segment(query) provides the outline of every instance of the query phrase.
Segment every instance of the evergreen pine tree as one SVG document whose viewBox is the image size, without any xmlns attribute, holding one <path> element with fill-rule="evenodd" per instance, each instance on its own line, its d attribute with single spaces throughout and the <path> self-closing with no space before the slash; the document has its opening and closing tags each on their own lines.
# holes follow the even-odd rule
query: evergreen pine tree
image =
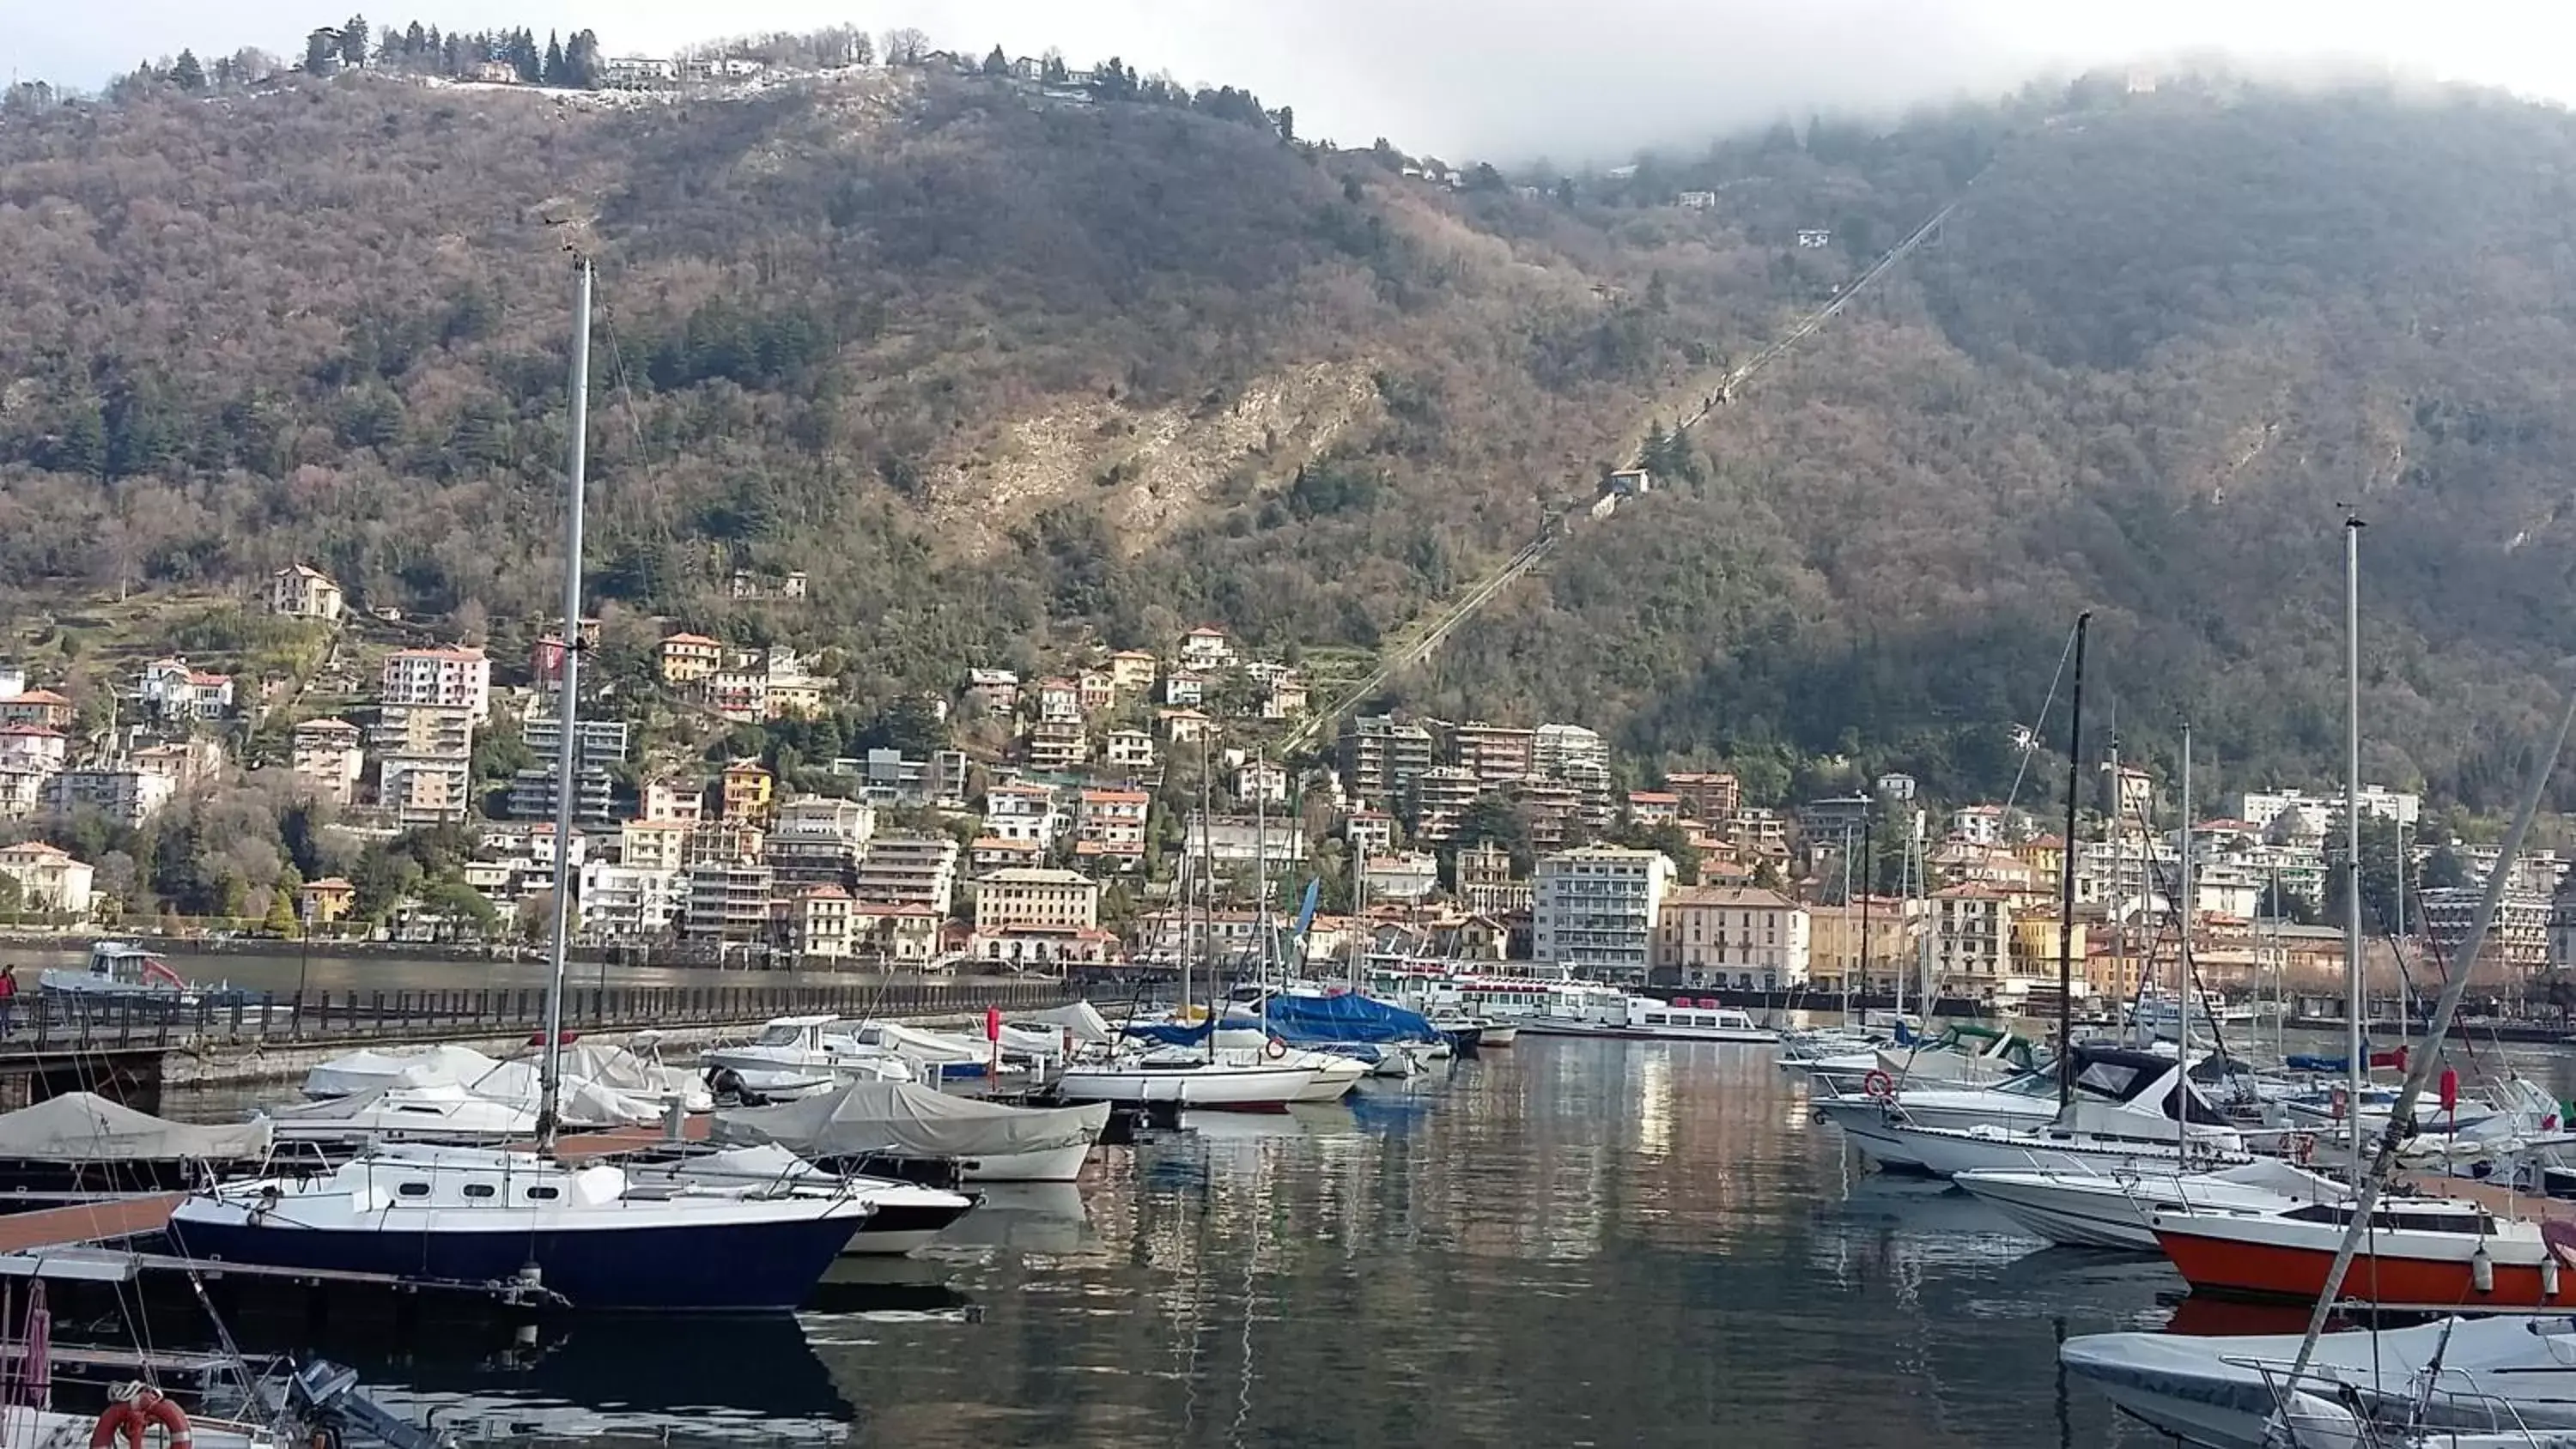
<svg viewBox="0 0 2576 1449">
<path fill-rule="evenodd" d="M 568 84 L 566 77 L 565 55 L 557 33 L 551 31 L 541 64 L 541 77 L 544 84 L 559 87 Z"/>
<path fill-rule="evenodd" d="M 342 61 L 350 66 L 363 66 L 368 58 L 368 42 L 371 34 L 369 24 L 361 14 L 351 17 L 341 30 L 339 36 L 339 54 Z"/>
<path fill-rule="evenodd" d="M 183 49 L 171 70 L 171 80 L 184 91 L 195 92 L 205 89 L 207 80 L 204 70 L 192 50 Z"/>
<path fill-rule="evenodd" d="M 408 27 L 404 35 L 403 52 L 406 57 L 417 58 L 425 53 L 435 50 L 435 42 L 420 21 L 414 20 Z"/>
<path fill-rule="evenodd" d="M 988 76 L 1002 76 L 1009 72 L 1009 61 L 1002 47 L 997 44 L 984 60 L 982 67 L 983 73 Z"/>
</svg>

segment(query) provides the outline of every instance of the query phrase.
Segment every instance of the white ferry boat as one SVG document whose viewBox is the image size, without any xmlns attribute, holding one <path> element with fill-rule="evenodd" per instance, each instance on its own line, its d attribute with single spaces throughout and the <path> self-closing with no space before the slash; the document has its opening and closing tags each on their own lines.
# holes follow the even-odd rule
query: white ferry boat
<svg viewBox="0 0 2576 1449">
<path fill-rule="evenodd" d="M 1621 988 L 1576 979 L 1566 967 L 1504 962 L 1435 964 L 1410 960 L 1373 971 L 1370 992 L 1426 1012 L 1453 1010 L 1509 1026 L 1530 1035 L 1568 1035 L 1777 1044 L 1780 1033 L 1760 1027 L 1748 1013 L 1707 1000 L 1667 1002 L 1633 995 Z"/>
</svg>

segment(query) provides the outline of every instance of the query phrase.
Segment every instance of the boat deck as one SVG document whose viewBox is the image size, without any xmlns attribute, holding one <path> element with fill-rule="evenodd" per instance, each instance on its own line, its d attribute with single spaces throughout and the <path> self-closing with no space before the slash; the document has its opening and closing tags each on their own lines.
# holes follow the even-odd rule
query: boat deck
<svg viewBox="0 0 2576 1449">
<path fill-rule="evenodd" d="M 2518 1219 L 2535 1222 L 2550 1220 L 2576 1222 L 2576 1201 L 2513 1192 L 2495 1183 L 2432 1173 L 2400 1173 L 2397 1180 L 2402 1184 L 2430 1196 L 2450 1197 L 2475 1202 L 2500 1219 Z"/>
</svg>

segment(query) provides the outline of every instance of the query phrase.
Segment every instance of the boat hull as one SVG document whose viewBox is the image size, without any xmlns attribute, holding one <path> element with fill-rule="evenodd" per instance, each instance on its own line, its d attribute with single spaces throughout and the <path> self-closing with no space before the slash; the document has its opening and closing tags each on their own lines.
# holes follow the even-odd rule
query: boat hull
<svg viewBox="0 0 2576 1449">
<path fill-rule="evenodd" d="M 2567 1273 L 2551 1295 L 2539 1261 L 2543 1250 L 2536 1241 L 2461 1233 L 2377 1232 L 2355 1256 L 2342 1289 L 2345 1298 L 2393 1307 L 2460 1305 L 2482 1309 L 2563 1308 L 2576 1301 L 2576 1269 Z M 2195 1292 L 2237 1297 L 2313 1302 L 2323 1291 L 2342 1231 L 2293 1235 L 2228 1229 L 2245 1221 L 2222 1219 L 2201 1227 L 2180 1214 L 2156 1214 L 2155 1227 L 2159 1245 Z M 2476 1290 L 2472 1258 L 2482 1240 L 2493 1268 L 2493 1291 Z"/>
<path fill-rule="evenodd" d="M 292 1208 L 258 1218 L 243 1208 L 197 1199 L 176 1213 L 167 1231 L 179 1253 L 192 1259 L 450 1282 L 507 1283 L 533 1262 L 542 1287 L 578 1309 L 732 1311 L 787 1311 L 799 1306 L 854 1236 L 856 1206 L 821 1212 L 817 1203 L 761 1221 L 634 1227 L 605 1224 L 557 1228 L 496 1225 L 489 1228 L 319 1227 L 290 1222 Z"/>
<path fill-rule="evenodd" d="M 989 1154 L 973 1159 L 963 1174 L 964 1180 L 989 1183 L 1068 1182 L 1076 1179 L 1088 1157 L 1092 1144 L 1079 1142 L 1038 1151 L 1004 1154 Z"/>
<path fill-rule="evenodd" d="M 1313 1069 L 1284 1067 L 1218 1071 L 1192 1070 L 1132 1070 L 1068 1069 L 1059 1079 L 1058 1092 L 1066 1101 L 1153 1104 L 1169 1104 L 1200 1109 L 1257 1112 L 1282 1112 L 1315 1082 Z"/>
<path fill-rule="evenodd" d="M 971 1200 L 962 1203 L 933 1200 L 953 1198 L 952 1193 L 898 1192 L 877 1195 L 872 1213 L 847 1235 L 840 1256 L 904 1256 L 922 1249 L 971 1209 Z"/>
<path fill-rule="evenodd" d="M 1514 1043 L 1520 1029 L 1516 1024 L 1488 1023 L 1483 1027 L 1479 1042 L 1479 1048 L 1508 1048 Z"/>
<path fill-rule="evenodd" d="M 1984 1173 L 1972 1171 L 1954 1176 L 1954 1182 L 2026 1231 L 2057 1245 L 2153 1254 L 2161 1250 L 2145 1209 L 2133 1198 L 2118 1191 L 2094 1192 L 2070 1190 L 2045 1181 L 2047 1174 L 2019 1172 Z"/>
</svg>

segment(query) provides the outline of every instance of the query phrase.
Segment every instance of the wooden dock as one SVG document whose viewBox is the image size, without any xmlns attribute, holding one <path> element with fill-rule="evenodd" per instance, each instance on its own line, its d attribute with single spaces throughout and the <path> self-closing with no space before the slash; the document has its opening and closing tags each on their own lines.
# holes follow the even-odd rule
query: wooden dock
<svg viewBox="0 0 2576 1449">
<path fill-rule="evenodd" d="M 0 1254 L 26 1253 L 45 1249 L 119 1241 L 161 1231 L 186 1194 L 167 1193 L 105 1200 L 0 1216 Z"/>
</svg>

